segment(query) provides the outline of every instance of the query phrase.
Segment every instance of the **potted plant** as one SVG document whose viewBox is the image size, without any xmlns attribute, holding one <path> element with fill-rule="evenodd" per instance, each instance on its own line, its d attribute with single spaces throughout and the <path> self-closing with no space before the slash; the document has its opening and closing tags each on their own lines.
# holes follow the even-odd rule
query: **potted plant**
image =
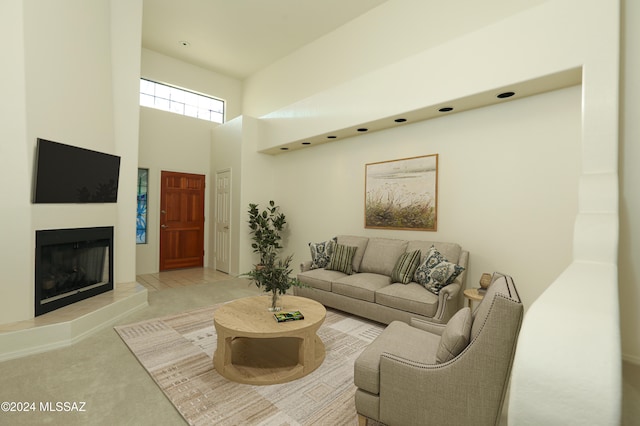
<svg viewBox="0 0 640 426">
<path fill-rule="evenodd" d="M 251 278 L 258 288 L 262 288 L 264 292 L 271 293 L 271 298 L 270 311 L 278 311 L 282 308 L 279 305 L 279 297 L 285 294 L 290 287 L 296 285 L 301 285 L 297 279 L 290 276 L 292 270 L 290 264 L 294 255 L 290 255 L 283 259 L 276 259 L 272 264 L 264 264 L 259 268 L 257 267 L 250 271 L 241 275 Z"/>
<path fill-rule="evenodd" d="M 271 292 L 271 311 L 279 311 L 279 296 L 285 294 L 292 285 L 301 285 L 297 279 L 290 276 L 293 271 L 290 264 L 294 255 L 290 255 L 283 259 L 278 259 L 278 254 L 281 249 L 281 233 L 286 223 L 285 215 L 279 211 L 279 206 L 275 205 L 275 201 L 270 201 L 268 207 L 261 212 L 257 204 L 250 203 L 248 212 L 250 232 L 253 241 L 252 246 L 254 253 L 258 253 L 260 257 L 260 262 L 254 266 L 254 269 L 241 275 L 250 278 L 257 286 L 267 292 Z"/>
<path fill-rule="evenodd" d="M 272 264 L 276 257 L 278 252 L 282 247 L 280 244 L 281 238 L 280 234 L 286 223 L 285 215 L 279 211 L 279 208 L 272 199 L 268 208 L 260 211 L 257 204 L 249 203 L 249 222 L 250 232 L 253 241 L 252 246 L 254 253 L 259 253 L 261 265 Z"/>
</svg>

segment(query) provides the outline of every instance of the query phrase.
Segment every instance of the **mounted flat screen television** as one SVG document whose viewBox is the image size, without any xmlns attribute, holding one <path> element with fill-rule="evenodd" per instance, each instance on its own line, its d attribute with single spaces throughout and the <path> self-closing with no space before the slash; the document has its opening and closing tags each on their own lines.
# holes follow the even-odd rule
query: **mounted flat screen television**
<svg viewBox="0 0 640 426">
<path fill-rule="evenodd" d="M 68 145 L 39 138 L 37 144 L 34 177 L 33 203 L 113 203 L 117 202 L 120 161 L 120 157 L 91 150 Z"/>
</svg>

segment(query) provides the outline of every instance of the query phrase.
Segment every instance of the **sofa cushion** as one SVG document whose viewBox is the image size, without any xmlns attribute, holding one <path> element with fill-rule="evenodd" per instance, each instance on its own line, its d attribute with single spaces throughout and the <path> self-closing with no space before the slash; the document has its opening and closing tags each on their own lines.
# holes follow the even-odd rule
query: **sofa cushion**
<svg viewBox="0 0 640 426">
<path fill-rule="evenodd" d="M 390 277 L 397 260 L 406 251 L 407 241 L 397 239 L 377 238 L 369 238 L 360 267 L 359 272 L 365 272 L 386 275 Z"/>
<path fill-rule="evenodd" d="M 357 248 L 353 246 L 348 246 L 340 244 L 336 244 L 328 265 L 327 265 L 326 269 L 338 271 L 342 272 L 348 275 L 353 274 L 352 262 Z"/>
<path fill-rule="evenodd" d="M 399 283 L 407 284 L 413 280 L 415 271 L 419 264 L 421 256 L 420 250 L 414 250 L 416 251 L 403 253 L 396 262 L 391 274 L 391 281 Z"/>
<path fill-rule="evenodd" d="M 348 276 L 344 273 L 338 271 L 323 269 L 312 269 L 298 274 L 297 277 L 300 282 L 310 287 L 327 291 L 332 291 L 332 282 L 339 279 Z"/>
<path fill-rule="evenodd" d="M 369 273 L 360 273 L 352 275 L 346 276 L 332 282 L 332 292 L 353 298 L 375 303 L 375 297 L 376 291 L 386 286 L 389 286 L 391 282 L 389 276 Z"/>
<path fill-rule="evenodd" d="M 420 330 L 400 321 L 392 321 L 372 343 L 368 345 L 355 361 L 354 370 L 354 382 L 357 387 L 377 396 L 380 390 L 380 374 L 379 367 L 381 354 L 384 352 L 427 364 L 436 364 L 436 352 L 440 336 Z M 407 346 L 406 341 L 414 343 Z"/>
<path fill-rule="evenodd" d="M 352 268 L 353 272 L 360 272 L 360 265 L 362 261 L 369 239 L 365 237 L 346 235 L 338 235 L 337 238 L 337 243 L 342 245 L 353 246 L 357 247 L 356 252 L 353 259 Z"/>
<path fill-rule="evenodd" d="M 437 363 L 444 363 L 458 356 L 469 343 L 472 320 L 471 311 L 469 307 L 465 307 L 457 312 L 448 322 L 442 334 L 436 355 L 436 359 Z"/>
<path fill-rule="evenodd" d="M 380 289 L 376 293 L 376 303 L 378 304 L 408 312 L 429 317 L 433 317 L 437 311 L 438 303 L 438 296 L 428 291 L 422 286 L 414 282 L 406 284 L 395 283 Z"/>
<path fill-rule="evenodd" d="M 455 243 L 438 242 L 420 241 L 409 241 L 407 245 L 406 251 L 421 250 L 422 255 L 421 262 L 424 262 L 432 246 L 433 246 L 450 262 L 458 263 L 462 252 L 461 246 Z"/>
<path fill-rule="evenodd" d="M 311 269 L 324 268 L 328 265 L 336 243 L 336 238 L 330 240 L 318 243 L 309 243 L 311 255 L 312 262 L 310 267 Z"/>
</svg>

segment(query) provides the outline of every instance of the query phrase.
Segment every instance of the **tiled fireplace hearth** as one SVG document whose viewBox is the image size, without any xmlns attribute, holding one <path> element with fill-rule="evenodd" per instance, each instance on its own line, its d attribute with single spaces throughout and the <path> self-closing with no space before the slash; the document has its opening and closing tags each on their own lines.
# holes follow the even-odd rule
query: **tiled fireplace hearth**
<svg viewBox="0 0 640 426">
<path fill-rule="evenodd" d="M 113 237 L 114 233 L 113 227 L 103 227 L 44 230 L 36 231 L 35 280 L 35 315 L 38 316 L 65 306 L 113 289 Z"/>
<path fill-rule="evenodd" d="M 71 345 L 100 330 L 113 325 L 132 313 L 148 305 L 146 288 L 134 281 L 117 282 L 114 270 L 114 227 L 96 227 L 36 231 L 35 270 L 35 310 L 32 318 L 15 322 L 0 324 L 0 362 Z"/>
</svg>

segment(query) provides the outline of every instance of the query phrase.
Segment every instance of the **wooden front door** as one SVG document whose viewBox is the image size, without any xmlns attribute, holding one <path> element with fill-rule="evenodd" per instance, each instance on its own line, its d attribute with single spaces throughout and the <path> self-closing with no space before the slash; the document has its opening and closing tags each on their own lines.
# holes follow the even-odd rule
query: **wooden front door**
<svg viewBox="0 0 640 426">
<path fill-rule="evenodd" d="M 202 267 L 204 263 L 204 207 L 205 175 L 200 175 L 175 172 L 161 171 L 160 224 L 160 271 L 179 268 L 196 267 Z"/>
</svg>

